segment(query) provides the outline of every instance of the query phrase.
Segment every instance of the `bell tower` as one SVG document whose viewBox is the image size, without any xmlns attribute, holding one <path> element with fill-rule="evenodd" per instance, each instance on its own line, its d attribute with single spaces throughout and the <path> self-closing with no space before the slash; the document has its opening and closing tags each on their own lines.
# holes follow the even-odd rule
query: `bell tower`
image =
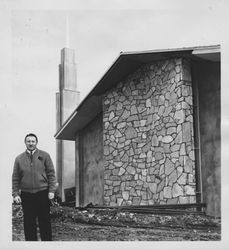
<svg viewBox="0 0 229 250">
<path fill-rule="evenodd" d="M 56 93 L 56 126 L 57 132 L 78 105 L 80 98 L 80 94 L 77 90 L 77 79 L 75 57 L 75 53 L 73 49 L 67 48 L 63 48 L 61 51 L 61 62 L 59 66 L 59 92 Z M 68 201 L 66 195 L 67 191 L 75 188 L 75 142 L 71 141 L 57 140 L 56 145 L 56 152 L 57 156 L 56 164 L 57 180 L 59 185 L 58 190 L 58 194 L 63 202 Z"/>
</svg>

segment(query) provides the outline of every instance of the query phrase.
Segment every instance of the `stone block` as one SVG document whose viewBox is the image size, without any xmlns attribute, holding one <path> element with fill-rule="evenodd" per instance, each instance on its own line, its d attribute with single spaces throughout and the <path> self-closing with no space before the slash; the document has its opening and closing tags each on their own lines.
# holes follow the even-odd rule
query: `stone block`
<svg viewBox="0 0 229 250">
<path fill-rule="evenodd" d="M 186 104 L 187 102 L 191 107 L 193 105 L 193 101 L 192 96 L 189 96 L 185 97 Z"/>
<path fill-rule="evenodd" d="M 109 147 L 108 146 L 104 146 L 104 155 L 106 156 L 110 154 L 109 149 Z"/>
<path fill-rule="evenodd" d="M 122 122 L 117 125 L 117 129 L 120 129 L 126 126 L 126 122 Z"/>
<path fill-rule="evenodd" d="M 190 199 L 190 203 L 196 203 L 196 196 L 191 196 L 189 197 Z"/>
<path fill-rule="evenodd" d="M 112 154 L 114 158 L 115 157 L 116 157 L 118 153 L 117 149 L 116 151 L 115 149 Z"/>
<path fill-rule="evenodd" d="M 181 143 L 182 143 L 182 132 L 180 131 L 177 135 L 175 139 L 174 138 L 174 142 L 178 144 Z"/>
<path fill-rule="evenodd" d="M 144 163 L 138 163 L 138 168 L 142 169 L 146 167 L 146 164 Z"/>
<path fill-rule="evenodd" d="M 140 120 L 140 126 L 142 127 L 146 125 L 146 121 L 148 120 Z"/>
<path fill-rule="evenodd" d="M 172 161 L 167 158 L 165 162 L 165 174 L 168 175 L 173 171 L 174 171 L 175 167 L 174 169 L 174 163 L 173 165 Z"/>
<path fill-rule="evenodd" d="M 125 131 L 125 133 L 126 139 L 130 139 L 138 137 L 137 136 L 137 130 L 136 132 L 135 128 L 131 127 L 128 127 Z"/>
<path fill-rule="evenodd" d="M 171 185 L 177 181 L 178 175 L 177 177 L 177 172 L 175 169 L 169 176 L 169 185 Z"/>
<path fill-rule="evenodd" d="M 150 98 L 146 100 L 146 107 L 150 108 L 151 106 L 151 99 Z"/>
<path fill-rule="evenodd" d="M 118 143 L 117 145 L 117 149 L 120 149 L 124 147 L 126 145 L 123 143 Z"/>
<path fill-rule="evenodd" d="M 120 186 L 121 181 L 114 181 L 113 184 L 113 186 Z"/>
<path fill-rule="evenodd" d="M 117 111 L 122 110 L 123 105 L 122 104 L 121 102 L 118 102 L 116 108 Z"/>
<path fill-rule="evenodd" d="M 166 205 L 167 204 L 178 204 L 178 196 L 177 198 L 167 199 Z"/>
<path fill-rule="evenodd" d="M 112 172 L 113 177 L 114 176 L 118 175 L 119 171 L 119 169 L 113 169 Z"/>
<path fill-rule="evenodd" d="M 193 166 L 193 162 L 189 157 L 185 156 L 184 159 L 184 171 L 187 173 L 192 173 Z"/>
<path fill-rule="evenodd" d="M 164 198 L 168 198 L 166 199 L 172 198 L 172 188 L 170 187 L 164 187 L 163 194 Z"/>
<path fill-rule="evenodd" d="M 179 124 L 180 124 L 184 122 L 185 120 L 185 114 L 184 110 L 179 110 L 175 112 L 174 118 L 178 125 Z"/>
<path fill-rule="evenodd" d="M 124 110 L 124 111 L 121 117 L 123 120 L 126 120 L 130 115 L 131 114 L 130 111 Z"/>
<path fill-rule="evenodd" d="M 109 116 L 108 120 L 111 121 L 115 116 L 114 112 L 112 111 Z"/>
<path fill-rule="evenodd" d="M 150 182 L 149 184 L 148 182 L 148 186 L 151 192 L 154 194 L 157 192 L 157 184 L 155 183 Z"/>
<path fill-rule="evenodd" d="M 191 184 L 189 183 L 194 183 L 195 182 L 194 175 L 192 174 L 188 174 L 188 183 Z"/>
<path fill-rule="evenodd" d="M 166 133 L 168 134 L 166 135 L 170 135 L 177 132 L 177 128 L 175 127 L 170 127 L 168 128 Z"/>
<path fill-rule="evenodd" d="M 173 93 L 170 93 L 170 97 L 169 102 L 170 105 L 173 105 L 177 103 L 177 98 L 178 98 L 176 93 L 175 92 L 171 92 Z"/>
<path fill-rule="evenodd" d="M 163 105 L 164 105 L 165 99 L 166 98 L 162 95 L 160 95 L 158 99 L 158 106 Z"/>
<path fill-rule="evenodd" d="M 140 203 L 140 205 L 149 205 L 149 202 L 145 200 L 141 200 Z"/>
<path fill-rule="evenodd" d="M 156 152 L 155 155 L 155 160 L 159 161 L 160 160 L 164 158 L 164 156 L 162 152 Z"/>
<path fill-rule="evenodd" d="M 170 148 L 170 144 L 166 144 L 168 143 L 164 144 L 163 143 L 163 147 L 164 153 L 170 153 L 171 152 Z"/>
<path fill-rule="evenodd" d="M 114 164 L 116 167 L 120 167 L 124 164 L 121 162 L 114 162 Z"/>
<path fill-rule="evenodd" d="M 111 196 L 112 194 L 112 190 L 111 189 L 109 190 L 105 190 L 104 192 L 106 197 L 107 196 Z"/>
<path fill-rule="evenodd" d="M 178 178 L 182 175 L 183 171 L 183 167 L 179 166 L 177 168 L 177 172 Z"/>
<path fill-rule="evenodd" d="M 148 203 L 150 205 L 154 205 L 154 203 L 155 205 L 154 200 L 149 200 Z"/>
<path fill-rule="evenodd" d="M 171 146 L 171 151 L 174 152 L 179 150 L 180 148 L 180 144 L 173 144 L 175 145 Z"/>
<path fill-rule="evenodd" d="M 109 205 L 110 203 L 110 198 L 105 196 L 104 199 L 104 201 L 105 205 Z"/>
<path fill-rule="evenodd" d="M 160 167 L 159 174 L 160 176 L 164 174 L 164 167 L 163 163 Z"/>
<path fill-rule="evenodd" d="M 152 118 L 154 122 L 155 122 L 159 120 L 160 120 L 160 116 L 159 116 L 155 113 L 154 113 Z"/>
<path fill-rule="evenodd" d="M 141 106 L 137 107 L 137 109 L 138 113 L 143 113 L 145 110 L 146 112 L 146 110 L 145 106 Z"/>
<path fill-rule="evenodd" d="M 180 155 L 182 156 L 186 155 L 186 152 L 185 143 L 182 143 L 180 150 Z"/>
<path fill-rule="evenodd" d="M 195 190 L 193 186 L 187 185 L 184 187 L 185 194 L 188 195 L 195 195 Z"/>
<path fill-rule="evenodd" d="M 137 196 L 136 191 L 135 193 L 135 188 L 131 188 L 130 192 L 130 196 Z"/>
<path fill-rule="evenodd" d="M 138 119 L 138 115 L 132 115 L 127 118 L 127 122 L 136 121 L 138 121 L 139 117 Z"/>
<path fill-rule="evenodd" d="M 132 105 L 130 109 L 131 116 L 132 115 L 136 115 L 138 112 L 137 107 L 134 105 Z"/>
<path fill-rule="evenodd" d="M 145 153 L 141 153 L 139 157 L 140 158 L 146 158 L 146 154 Z"/>
<path fill-rule="evenodd" d="M 173 158 L 175 163 L 177 157 L 178 159 L 179 157 L 179 152 L 177 151 L 172 153 L 171 153 L 170 157 L 171 155 L 171 161 Z"/>
<path fill-rule="evenodd" d="M 127 154 L 125 153 L 123 157 L 121 159 L 122 162 L 129 162 L 129 158 Z"/>
<path fill-rule="evenodd" d="M 191 140 L 191 124 L 190 122 L 186 122 L 182 125 L 183 131 L 183 142 L 190 142 Z"/>
<path fill-rule="evenodd" d="M 187 173 L 182 173 L 179 178 L 178 177 L 177 183 L 181 185 L 185 185 L 187 182 Z"/>
<path fill-rule="evenodd" d="M 175 77 L 176 75 L 176 71 L 173 69 L 172 69 L 169 74 L 169 77 L 167 78 L 171 79 Z"/>
<path fill-rule="evenodd" d="M 158 146 L 159 145 L 158 138 L 155 134 L 152 138 L 152 146 Z"/>
<path fill-rule="evenodd" d="M 190 159 L 194 161 L 195 159 L 194 151 L 192 149 L 189 154 Z"/>
<path fill-rule="evenodd" d="M 181 79 L 181 74 L 176 74 L 175 78 L 175 82 L 178 83 Z"/>
<path fill-rule="evenodd" d="M 127 191 L 123 191 L 122 194 L 123 199 L 127 201 L 129 198 L 129 192 Z"/>
<path fill-rule="evenodd" d="M 157 193 L 161 192 L 164 188 L 165 186 L 165 179 L 161 179 L 163 180 L 157 185 Z"/>
<path fill-rule="evenodd" d="M 178 125 L 174 122 L 170 122 L 174 120 L 170 117 L 167 118 L 170 120 L 166 121 L 165 127 L 167 128 L 171 127 L 175 127 Z"/>
<path fill-rule="evenodd" d="M 117 139 L 118 138 L 122 137 L 122 135 L 119 130 L 115 130 L 114 135 Z"/>
<path fill-rule="evenodd" d="M 121 206 L 123 201 L 123 198 L 117 198 L 117 202 L 118 206 Z"/>
<path fill-rule="evenodd" d="M 158 115 L 161 116 L 163 115 L 165 108 L 164 106 L 160 106 L 159 110 L 158 111 Z"/>
<path fill-rule="evenodd" d="M 126 170 L 122 167 L 121 167 L 118 174 L 120 176 L 124 174 Z"/>
<path fill-rule="evenodd" d="M 166 135 L 168 136 L 164 136 L 162 139 L 162 142 L 165 143 L 171 143 L 173 141 L 173 137 L 169 135 Z"/>
<path fill-rule="evenodd" d="M 167 117 L 170 113 L 172 110 L 172 106 L 167 106 L 169 107 L 166 107 L 164 111 L 163 116 Z"/>
<path fill-rule="evenodd" d="M 182 131 L 182 127 L 180 123 L 177 127 L 177 134 Z"/>
<path fill-rule="evenodd" d="M 177 183 L 175 183 L 172 188 L 172 196 L 173 198 L 184 195 L 182 187 Z"/>
<path fill-rule="evenodd" d="M 134 167 L 130 166 L 129 165 L 126 169 L 126 171 L 132 175 L 135 175 L 136 171 L 136 169 Z"/>
<path fill-rule="evenodd" d="M 142 169 L 141 173 L 142 171 L 142 176 L 147 176 L 148 170 L 146 169 Z"/>
<path fill-rule="evenodd" d="M 189 197 L 185 196 L 180 196 L 179 199 L 179 203 L 182 204 L 189 204 Z"/>
<path fill-rule="evenodd" d="M 139 197 L 133 197 L 133 199 L 132 204 L 135 205 L 139 205 L 141 201 L 141 198 Z"/>
</svg>

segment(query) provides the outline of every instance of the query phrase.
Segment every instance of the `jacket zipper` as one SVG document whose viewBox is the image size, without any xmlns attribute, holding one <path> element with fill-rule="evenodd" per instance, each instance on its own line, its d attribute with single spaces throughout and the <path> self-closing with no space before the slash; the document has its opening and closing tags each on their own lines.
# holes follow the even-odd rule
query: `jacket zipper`
<svg viewBox="0 0 229 250">
<path fill-rule="evenodd" d="M 31 173 L 32 187 L 32 192 L 34 188 L 34 175 L 33 162 L 33 155 L 31 155 L 29 156 L 30 160 Z"/>
</svg>

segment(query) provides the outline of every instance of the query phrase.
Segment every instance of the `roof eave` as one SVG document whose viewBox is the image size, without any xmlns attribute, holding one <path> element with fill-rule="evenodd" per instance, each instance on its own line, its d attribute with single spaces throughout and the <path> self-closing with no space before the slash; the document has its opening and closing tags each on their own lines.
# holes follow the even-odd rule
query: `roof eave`
<svg viewBox="0 0 229 250">
<path fill-rule="evenodd" d="M 139 57 L 148 55 L 152 55 L 148 59 L 164 57 L 175 53 L 182 54 L 182 53 L 192 55 L 199 57 L 203 59 L 207 57 L 211 54 L 217 54 L 217 58 L 214 60 L 220 60 L 220 45 L 212 45 L 210 46 L 202 46 L 190 47 L 175 49 L 154 50 L 133 52 L 121 52 L 119 55 L 102 77 L 89 93 L 83 100 L 66 121 L 56 134 L 54 135 L 56 139 L 67 140 L 75 140 L 75 133 L 72 132 L 73 126 L 77 130 L 77 129 L 82 129 L 84 124 L 85 125 L 102 110 L 102 101 L 101 93 L 105 91 L 112 85 L 112 81 L 117 83 L 119 78 L 126 74 L 126 72 L 137 67 L 141 63 L 142 63 Z M 82 118 L 82 124 L 76 126 L 75 122 L 80 121 Z M 109 83 L 109 86 L 103 86 L 106 81 Z M 126 65 L 124 71 L 120 64 Z M 66 130 L 70 128 L 71 133 L 67 133 Z M 90 114 L 88 115 L 84 115 L 83 112 Z M 91 112 L 90 108 L 92 109 L 94 113 Z M 128 64 L 124 63 L 128 60 Z M 75 119 L 78 115 L 79 119 Z M 127 65 L 132 64 L 129 66 Z"/>
</svg>

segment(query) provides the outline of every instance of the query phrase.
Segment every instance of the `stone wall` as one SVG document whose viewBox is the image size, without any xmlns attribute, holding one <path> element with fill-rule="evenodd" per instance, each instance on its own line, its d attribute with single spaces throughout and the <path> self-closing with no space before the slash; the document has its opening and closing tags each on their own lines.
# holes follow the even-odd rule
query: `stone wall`
<svg viewBox="0 0 229 250">
<path fill-rule="evenodd" d="M 117 85 L 116 87 L 108 91 L 104 96 L 103 103 L 104 115 L 103 119 L 104 133 L 104 162 L 105 166 L 104 179 L 104 203 L 111 206 L 120 205 L 136 205 L 189 203 L 195 202 L 195 183 L 193 121 L 193 104 L 192 97 L 191 76 L 189 64 L 186 60 L 179 58 L 177 59 L 167 60 L 144 65 Z"/>
</svg>

